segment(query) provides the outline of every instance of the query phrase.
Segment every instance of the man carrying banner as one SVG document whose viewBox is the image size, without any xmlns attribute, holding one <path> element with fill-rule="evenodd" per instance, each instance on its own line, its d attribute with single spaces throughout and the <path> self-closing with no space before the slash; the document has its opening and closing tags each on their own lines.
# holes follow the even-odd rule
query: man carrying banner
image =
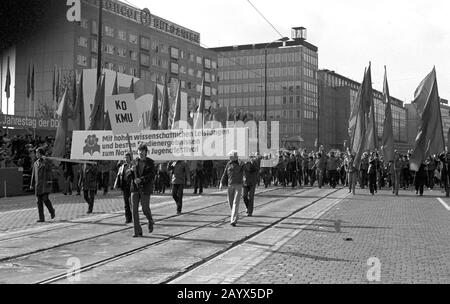
<svg viewBox="0 0 450 304">
<path fill-rule="evenodd" d="M 150 197 L 153 192 L 155 173 L 155 167 L 153 159 L 147 157 L 148 152 L 148 148 L 145 144 L 141 144 L 138 149 L 139 158 L 134 161 L 132 166 L 133 176 L 133 181 L 131 185 L 132 199 L 132 213 L 134 225 L 134 231 L 135 233 L 133 237 L 142 237 L 143 233 L 140 223 L 139 214 L 139 202 L 142 206 L 142 210 L 148 221 L 148 225 L 149 233 L 152 233 L 154 224 L 150 208 Z"/>
<path fill-rule="evenodd" d="M 52 171 L 51 162 L 43 156 L 45 153 L 42 147 L 36 150 L 36 155 L 37 159 L 34 163 L 32 170 L 30 189 L 35 189 L 35 194 L 37 198 L 38 211 L 39 219 L 37 222 L 45 222 L 45 219 L 43 205 L 45 204 L 53 220 L 55 217 L 55 211 L 49 198 L 49 194 L 51 191 L 51 176 Z"/>
</svg>

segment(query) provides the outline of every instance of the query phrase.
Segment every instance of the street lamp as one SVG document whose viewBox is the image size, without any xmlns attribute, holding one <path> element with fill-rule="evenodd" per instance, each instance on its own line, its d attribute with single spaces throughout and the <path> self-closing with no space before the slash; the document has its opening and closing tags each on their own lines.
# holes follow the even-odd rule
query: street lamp
<svg viewBox="0 0 450 304">
<path fill-rule="evenodd" d="M 283 38 L 278 39 L 269 43 L 264 47 L 265 59 L 265 73 L 264 80 L 265 78 L 264 91 L 264 119 L 267 123 L 267 56 L 268 52 L 267 48 L 272 44 L 276 42 L 284 42 L 289 40 L 291 39 L 287 37 L 283 37 Z"/>
</svg>

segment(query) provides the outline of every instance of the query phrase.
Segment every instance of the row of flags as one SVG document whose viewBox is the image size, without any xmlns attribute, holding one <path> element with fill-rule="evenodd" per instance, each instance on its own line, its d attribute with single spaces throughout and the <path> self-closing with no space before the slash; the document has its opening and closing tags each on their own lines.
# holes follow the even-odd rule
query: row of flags
<svg viewBox="0 0 450 304">
<path fill-rule="evenodd" d="M 375 150 L 379 148 L 384 160 L 389 161 L 394 161 L 394 141 L 392 112 L 387 75 L 386 66 L 383 85 L 383 100 L 385 105 L 385 109 L 383 127 L 383 131 L 380 146 L 378 142 L 377 129 L 375 117 L 375 110 L 372 91 L 371 68 L 371 63 L 365 71 L 363 81 L 358 91 L 356 100 L 352 107 L 349 122 L 350 146 L 351 152 L 355 154 L 354 163 L 355 167 L 359 167 L 363 153 Z M 435 67 L 431 72 L 421 83 L 415 92 L 413 104 L 417 112 L 419 119 L 419 124 L 413 152 L 410 159 L 410 168 L 414 171 L 418 171 L 420 166 L 428 156 L 442 153 L 445 148 L 444 134 L 442 128 L 442 121 Z"/>
</svg>

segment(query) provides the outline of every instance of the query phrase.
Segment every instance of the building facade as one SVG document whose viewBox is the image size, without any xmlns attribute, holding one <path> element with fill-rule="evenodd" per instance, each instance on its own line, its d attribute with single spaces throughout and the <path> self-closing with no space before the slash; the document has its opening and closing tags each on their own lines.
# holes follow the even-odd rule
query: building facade
<svg viewBox="0 0 450 304">
<path fill-rule="evenodd" d="M 161 84 L 166 80 L 173 85 L 178 85 L 178 81 L 171 80 L 180 79 L 181 89 L 188 93 L 188 108 L 195 110 L 200 97 L 202 80 L 205 79 L 205 91 L 207 107 L 211 104 L 215 106 L 217 102 L 217 53 L 200 46 L 200 34 L 150 13 L 147 9 L 141 10 L 120 1 L 103 0 L 103 9 L 102 67 L 108 69 Z M 69 22 L 66 16 L 68 8 L 66 1 L 54 0 L 46 0 L 41 3 L 49 10 L 44 19 L 35 21 L 39 30 L 31 37 L 26 37 L 19 43 L 15 45 L 15 115 L 30 115 L 26 97 L 28 65 L 34 65 L 35 73 L 35 99 L 40 104 L 50 104 L 52 100 L 52 83 L 55 66 L 61 70 L 63 75 L 69 75 L 75 69 L 79 71 L 83 69 L 96 68 L 98 51 L 97 42 L 99 29 L 98 24 L 99 0 L 81 0 L 81 22 Z"/>
<path fill-rule="evenodd" d="M 313 148 L 317 134 L 318 92 L 317 80 L 318 58 L 318 48 L 304 40 L 303 38 L 295 38 L 289 41 L 211 48 L 218 54 L 219 80 L 218 88 L 219 92 L 218 104 L 222 111 L 228 112 L 229 119 L 233 120 L 233 114 L 239 117 L 251 117 L 257 121 L 263 121 L 267 113 L 267 121 L 280 121 L 280 143 L 282 147 L 293 148 Z M 267 109 L 265 114 L 265 100 Z"/>
<path fill-rule="evenodd" d="M 342 150 L 350 145 L 350 139 L 348 131 L 348 123 L 352 105 L 356 102 L 358 90 L 361 84 L 348 78 L 329 70 L 321 70 L 318 72 L 319 94 L 319 141 L 326 149 L 338 149 Z M 408 148 L 407 110 L 404 106 L 402 101 L 391 96 L 391 104 L 393 120 L 393 131 L 396 150 L 407 152 Z M 383 100 L 383 93 L 373 89 L 373 94 L 375 109 L 375 118 L 377 126 L 377 134 L 380 141 L 383 133 L 384 114 L 386 105 Z"/>
</svg>

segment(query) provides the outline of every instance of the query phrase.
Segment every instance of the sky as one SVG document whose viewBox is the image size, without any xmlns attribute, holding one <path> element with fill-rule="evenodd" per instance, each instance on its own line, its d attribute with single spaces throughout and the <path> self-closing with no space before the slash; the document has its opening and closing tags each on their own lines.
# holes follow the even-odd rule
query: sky
<svg viewBox="0 0 450 304">
<path fill-rule="evenodd" d="M 385 64 L 386 65 L 391 96 L 398 98 L 407 103 L 414 99 L 414 92 L 424 78 L 436 67 L 440 98 L 450 99 L 450 22 L 448 16 L 450 9 L 450 0 L 313 0 L 250 0 L 253 5 L 268 19 L 275 29 L 252 7 L 248 0 L 173 0 L 169 1 L 121 0 L 140 8 L 148 8 L 151 13 L 200 33 L 202 47 L 213 47 L 270 42 L 284 36 L 291 37 L 291 27 L 304 26 L 307 30 L 307 41 L 319 47 L 319 69 L 328 69 L 361 83 L 365 68 L 372 62 L 372 74 L 373 88 L 382 91 Z"/>
</svg>

